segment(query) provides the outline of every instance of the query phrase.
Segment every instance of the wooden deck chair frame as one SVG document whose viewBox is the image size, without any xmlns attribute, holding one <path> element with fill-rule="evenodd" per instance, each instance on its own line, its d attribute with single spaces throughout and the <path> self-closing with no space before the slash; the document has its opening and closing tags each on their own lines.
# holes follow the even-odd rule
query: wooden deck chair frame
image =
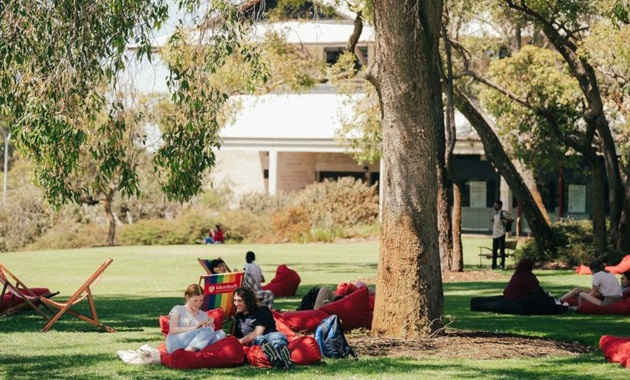
<svg viewBox="0 0 630 380">
<path fill-rule="evenodd" d="M 54 312 L 46 305 L 41 302 L 43 298 L 49 298 L 58 294 L 60 292 L 48 292 L 38 295 L 35 293 L 10 271 L 4 265 L 0 263 L 0 284 L 2 284 L 2 291 L 0 294 L 0 303 L 6 294 L 10 294 L 25 301 L 13 306 L 9 305 L 4 311 L 0 312 L 0 316 L 13 314 L 29 307 L 41 315 L 44 319 L 48 319 L 50 317 L 37 305 L 40 304 L 46 308 L 50 313 Z"/>
<path fill-rule="evenodd" d="M 206 272 L 208 274 L 212 274 L 212 272 L 210 268 L 209 269 L 209 264 L 210 260 L 206 259 L 197 258 L 197 259 L 199 263 Z"/>
<path fill-rule="evenodd" d="M 82 286 L 78 288 L 70 298 L 64 302 L 58 302 L 44 298 L 41 301 L 58 311 L 49 319 L 41 330 L 43 332 L 47 331 L 58 321 L 60 317 L 67 313 L 72 315 L 82 320 L 98 327 L 102 328 L 108 332 L 117 332 L 114 329 L 99 322 L 92 292 L 92 290 L 96 285 L 109 265 L 114 261 L 110 257 L 84 282 Z M 90 308 L 91 318 L 72 309 L 72 307 L 85 299 L 87 299 Z"/>
</svg>

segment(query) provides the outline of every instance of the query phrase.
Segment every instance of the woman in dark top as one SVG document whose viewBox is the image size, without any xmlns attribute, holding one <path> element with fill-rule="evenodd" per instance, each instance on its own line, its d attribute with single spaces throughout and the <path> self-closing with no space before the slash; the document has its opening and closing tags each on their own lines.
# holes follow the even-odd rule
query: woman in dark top
<svg viewBox="0 0 630 380">
<path fill-rule="evenodd" d="M 503 291 L 503 295 L 506 300 L 517 300 L 534 294 L 540 287 L 538 279 L 532 272 L 535 263 L 531 259 L 524 258 L 518 262 L 516 269 L 509 282 Z"/>
</svg>

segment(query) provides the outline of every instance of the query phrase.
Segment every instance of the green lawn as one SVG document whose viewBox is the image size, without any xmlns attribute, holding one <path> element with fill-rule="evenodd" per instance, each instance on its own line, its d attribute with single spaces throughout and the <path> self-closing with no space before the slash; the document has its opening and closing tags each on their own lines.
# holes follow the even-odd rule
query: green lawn
<svg viewBox="0 0 630 380">
<path fill-rule="evenodd" d="M 71 317 L 63 317 L 48 333 L 39 333 L 44 319 L 31 312 L 0 318 L 0 379 L 7 379 L 190 379 L 279 378 L 306 379 L 366 378 L 387 379 L 599 379 L 626 379 L 630 373 L 619 365 L 607 363 L 597 348 L 599 337 L 604 334 L 630 336 L 630 326 L 628 317 L 567 315 L 551 316 L 514 316 L 469 312 L 469 299 L 474 296 L 499 294 L 509 276 L 509 270 L 501 280 L 445 284 L 445 312 L 451 328 L 509 332 L 558 340 L 580 341 L 594 348 L 591 353 L 574 357 L 549 357 L 540 359 L 468 360 L 425 360 L 397 359 L 325 360 L 321 365 L 295 368 L 288 372 L 256 369 L 245 366 L 231 369 L 180 371 L 158 366 L 134 366 L 123 363 L 116 355 L 117 350 L 136 349 L 146 343 L 156 347 L 163 339 L 157 321 L 158 315 L 167 314 L 173 305 L 181 303 L 182 293 L 187 285 L 197 281 L 202 270 L 195 258 L 222 256 L 231 267 L 242 267 L 246 250 L 254 250 L 268 280 L 272 278 L 276 267 L 283 263 L 297 270 L 302 278 L 298 296 L 277 300 L 276 306 L 284 310 L 295 309 L 302 295 L 315 284 L 335 285 L 340 282 L 375 277 L 378 254 L 378 242 L 293 245 L 256 245 L 125 247 L 10 253 L 0 254 L 0 260 L 29 286 L 45 286 L 61 292 L 59 300 L 69 296 L 105 258 L 112 257 L 114 261 L 94 291 L 101 320 L 119 331 L 115 334 L 104 333 Z M 591 276 L 575 276 L 569 271 L 537 271 L 544 288 L 558 295 L 577 285 L 588 286 Z M 490 239 L 466 238 L 465 245 L 466 270 L 478 270 L 478 246 L 490 245 Z"/>
</svg>

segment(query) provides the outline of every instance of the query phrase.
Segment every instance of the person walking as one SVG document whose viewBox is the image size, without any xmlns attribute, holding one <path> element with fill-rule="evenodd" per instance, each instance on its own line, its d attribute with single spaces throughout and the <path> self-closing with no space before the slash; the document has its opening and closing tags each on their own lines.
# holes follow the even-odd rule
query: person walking
<svg viewBox="0 0 630 380">
<path fill-rule="evenodd" d="M 497 269 L 497 258 L 500 253 L 501 259 L 500 268 L 505 270 L 505 242 L 507 230 L 506 224 L 513 222 L 513 216 L 507 211 L 501 209 L 503 204 L 501 200 L 496 200 L 493 206 L 495 212 L 491 218 L 492 228 L 492 269 Z"/>
</svg>

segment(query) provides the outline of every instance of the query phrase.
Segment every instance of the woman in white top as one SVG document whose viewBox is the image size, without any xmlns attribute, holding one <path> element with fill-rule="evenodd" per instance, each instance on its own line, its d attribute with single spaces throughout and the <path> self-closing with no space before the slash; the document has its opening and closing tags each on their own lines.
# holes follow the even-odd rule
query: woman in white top
<svg viewBox="0 0 630 380">
<path fill-rule="evenodd" d="M 609 305 L 622 300 L 622 289 L 615 276 L 605 271 L 603 263 L 599 259 L 590 264 L 590 268 L 593 274 L 592 287 L 590 291 L 580 288 L 576 288 L 569 292 L 559 299 L 562 304 L 568 299 L 578 296 L 580 305 L 584 301 L 590 302 L 597 305 Z"/>
<path fill-rule="evenodd" d="M 197 284 L 190 284 L 185 291 L 185 305 L 178 305 L 174 307 L 169 314 L 170 319 L 169 328 L 169 332 L 166 339 L 166 348 L 169 355 L 178 349 L 184 349 L 187 351 L 198 351 L 226 336 L 223 331 L 214 332 L 213 325 L 214 320 L 207 315 L 204 311 L 200 310 L 204 298 L 203 289 Z"/>
</svg>

